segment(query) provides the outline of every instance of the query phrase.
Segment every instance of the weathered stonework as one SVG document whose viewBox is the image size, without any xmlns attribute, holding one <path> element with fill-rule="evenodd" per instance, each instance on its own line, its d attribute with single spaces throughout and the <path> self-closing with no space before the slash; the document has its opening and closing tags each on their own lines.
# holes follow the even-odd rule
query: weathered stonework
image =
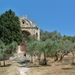
<svg viewBox="0 0 75 75">
<path fill-rule="evenodd" d="M 29 36 L 30 35 L 36 35 L 37 39 L 40 40 L 40 29 L 36 24 L 35 22 L 31 20 L 24 16 L 23 15 L 20 19 L 20 24 L 22 31 L 23 34 L 25 35 L 24 38 Z M 21 51 L 21 45 L 19 45 L 18 48 L 17 56 L 20 57 L 22 56 L 20 55 L 24 56 L 24 52 Z"/>
<path fill-rule="evenodd" d="M 20 25 L 22 29 L 22 32 L 24 32 L 30 35 L 36 35 L 37 39 L 40 40 L 40 29 L 36 24 L 35 22 L 29 19 L 25 16 L 22 16 L 20 19 Z"/>
</svg>

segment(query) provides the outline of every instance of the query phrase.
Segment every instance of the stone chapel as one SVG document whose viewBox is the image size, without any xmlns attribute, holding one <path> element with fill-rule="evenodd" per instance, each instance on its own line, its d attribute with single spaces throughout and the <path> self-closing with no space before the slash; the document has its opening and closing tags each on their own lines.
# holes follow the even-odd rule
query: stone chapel
<svg viewBox="0 0 75 75">
<path fill-rule="evenodd" d="M 23 36 L 23 40 L 27 40 L 28 36 L 31 35 L 35 35 L 38 40 L 40 40 L 40 29 L 36 24 L 36 23 L 28 18 L 26 17 L 28 16 L 23 16 L 18 20 L 20 20 L 20 24 Z M 18 45 L 18 54 L 21 55 L 19 54 L 23 55 L 20 53 L 25 53 L 23 51 L 24 49 L 25 51 L 24 46 L 22 43 L 19 47 Z"/>
<path fill-rule="evenodd" d="M 36 37 L 39 41 L 40 39 L 40 29 L 36 24 L 36 23 L 28 18 L 26 17 L 28 16 L 22 16 L 20 19 L 20 25 L 22 30 L 23 38 L 26 39 L 28 39 L 26 38 L 30 35 L 36 35 Z"/>
</svg>

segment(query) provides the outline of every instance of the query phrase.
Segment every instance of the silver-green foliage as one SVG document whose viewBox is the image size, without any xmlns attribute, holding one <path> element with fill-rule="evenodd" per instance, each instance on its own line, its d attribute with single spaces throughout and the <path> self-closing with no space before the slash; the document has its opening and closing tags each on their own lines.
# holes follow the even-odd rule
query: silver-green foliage
<svg viewBox="0 0 75 75">
<path fill-rule="evenodd" d="M 4 63 L 5 66 L 5 60 L 9 59 L 10 56 L 14 55 L 15 51 L 16 52 L 18 45 L 16 42 L 13 42 L 9 45 L 5 45 L 4 42 L 0 40 L 0 60 L 2 61 L 3 59 Z"/>
</svg>

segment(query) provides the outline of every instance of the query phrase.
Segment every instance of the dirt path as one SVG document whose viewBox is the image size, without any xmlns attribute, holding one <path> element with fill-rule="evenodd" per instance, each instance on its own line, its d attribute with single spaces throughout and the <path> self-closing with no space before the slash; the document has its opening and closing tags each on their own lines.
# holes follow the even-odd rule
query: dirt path
<svg viewBox="0 0 75 75">
<path fill-rule="evenodd" d="M 15 66 L 17 70 L 15 70 L 19 72 L 19 75 L 28 75 L 25 73 L 28 73 L 26 72 L 30 70 L 28 69 L 30 68 L 26 67 L 26 63 L 21 64 L 16 62 L 13 63 L 16 64 Z"/>
<path fill-rule="evenodd" d="M 18 69 L 21 75 L 26 75 L 26 72 L 30 69 L 28 68 L 22 67 L 18 67 Z"/>
<path fill-rule="evenodd" d="M 20 57 L 14 58 L 16 59 L 11 59 L 11 62 L 12 60 L 15 65 L 16 63 L 15 67 L 16 65 L 17 70 L 19 73 L 19 75 L 27 75 L 26 72 L 30 69 L 26 66 L 27 64 L 26 58 L 27 57 L 23 56 L 23 54 L 21 54 Z"/>
<path fill-rule="evenodd" d="M 14 61 L 13 62 L 11 61 L 7 61 L 12 64 L 12 65 L 8 67 L 8 70 L 6 75 L 27 75 L 26 72 L 30 70 L 28 69 L 30 68 L 26 67 L 26 63 L 21 64 Z M 8 64 L 8 63 L 7 62 L 7 64 Z"/>
</svg>

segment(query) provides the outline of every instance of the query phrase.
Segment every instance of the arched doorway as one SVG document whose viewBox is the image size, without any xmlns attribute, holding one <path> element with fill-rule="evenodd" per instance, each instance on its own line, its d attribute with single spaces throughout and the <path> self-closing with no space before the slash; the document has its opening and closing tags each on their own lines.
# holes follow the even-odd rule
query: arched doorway
<svg viewBox="0 0 75 75">
<path fill-rule="evenodd" d="M 25 41 L 28 40 L 28 36 L 31 34 L 27 31 L 23 30 L 22 32 L 23 40 L 22 38 L 22 43 L 20 45 L 19 52 L 21 53 L 25 53 L 25 49 L 26 45 L 25 47 Z"/>
<path fill-rule="evenodd" d="M 22 31 L 23 40 L 28 40 L 28 36 L 31 34 L 27 31 Z"/>
</svg>

